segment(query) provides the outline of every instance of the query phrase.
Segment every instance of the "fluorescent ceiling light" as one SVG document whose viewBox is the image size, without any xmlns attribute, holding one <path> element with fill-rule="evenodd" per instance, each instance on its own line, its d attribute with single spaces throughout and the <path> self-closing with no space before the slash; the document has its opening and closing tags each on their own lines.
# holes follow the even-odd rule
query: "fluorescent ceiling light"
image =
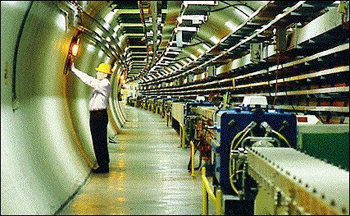
<svg viewBox="0 0 350 216">
<path fill-rule="evenodd" d="M 183 66 L 179 63 L 175 63 L 175 66 L 179 69 L 183 68 L 181 67 Z"/>
<path fill-rule="evenodd" d="M 108 23 L 104 23 L 103 26 L 104 27 L 109 30 L 110 26 Z"/>
<path fill-rule="evenodd" d="M 180 18 L 182 18 L 182 20 L 195 20 L 204 21 L 206 20 L 206 16 L 204 15 L 184 15 Z"/>
<path fill-rule="evenodd" d="M 143 27 L 143 24 L 141 23 L 121 23 L 120 25 L 123 27 L 127 26 L 130 27 Z"/>
<path fill-rule="evenodd" d="M 59 14 L 56 20 L 56 23 L 59 28 L 64 31 L 66 30 L 66 21 L 65 17 L 61 14 Z"/>
<path fill-rule="evenodd" d="M 111 12 L 113 11 L 110 12 L 106 15 L 104 19 L 106 23 L 111 23 L 111 22 L 113 19 L 115 12 Z"/>
<path fill-rule="evenodd" d="M 168 72 L 168 74 L 173 72 L 174 71 L 170 68 L 168 67 L 164 69 Z"/>
<path fill-rule="evenodd" d="M 146 46 L 128 46 L 131 48 L 146 48 Z"/>
<path fill-rule="evenodd" d="M 163 56 L 162 59 L 167 60 L 175 60 L 175 58 L 171 58 L 166 56 Z"/>
<path fill-rule="evenodd" d="M 180 61 L 183 65 L 187 65 L 189 63 L 184 60 L 180 60 L 179 63 Z"/>
<path fill-rule="evenodd" d="M 238 26 L 236 25 L 229 20 L 225 22 L 225 26 L 226 26 L 232 30 L 233 30 Z"/>
<path fill-rule="evenodd" d="M 209 38 L 211 39 L 210 40 L 216 44 L 218 44 L 220 41 L 220 39 L 216 38 L 218 37 L 213 36 Z"/>
<path fill-rule="evenodd" d="M 170 51 L 165 54 L 171 54 L 178 55 L 179 53 L 180 52 Z"/>
<path fill-rule="evenodd" d="M 180 28 L 179 26 L 177 30 L 180 31 L 187 31 L 196 32 L 197 31 L 197 27 L 184 26 L 180 26 Z"/>
<path fill-rule="evenodd" d="M 201 45 L 207 50 L 211 49 L 210 48 L 209 46 L 204 43 Z"/>
<path fill-rule="evenodd" d="M 119 38 L 119 42 L 123 41 L 126 37 L 126 34 L 124 34 Z"/>
<path fill-rule="evenodd" d="M 98 54 L 98 57 L 102 57 L 104 52 L 102 51 L 104 50 L 100 50 Z"/>
<path fill-rule="evenodd" d="M 194 55 L 192 54 L 191 54 L 190 57 L 195 60 L 198 58 Z"/>
<path fill-rule="evenodd" d="M 217 1 L 183 1 L 183 3 L 185 6 L 186 7 L 189 5 L 217 5 Z"/>
<path fill-rule="evenodd" d="M 97 35 L 96 34 L 95 39 L 101 42 L 101 39 L 99 35 Z"/>
<path fill-rule="evenodd" d="M 197 51 L 201 53 L 201 55 L 205 53 L 205 51 L 200 48 L 198 48 Z"/>
<path fill-rule="evenodd" d="M 91 52 L 95 51 L 95 46 L 94 46 L 90 44 L 87 45 L 87 50 Z"/>
<path fill-rule="evenodd" d="M 169 64 L 168 63 L 158 62 L 157 65 L 164 66 L 168 66 Z"/>
<path fill-rule="evenodd" d="M 141 36 L 139 37 L 144 36 L 144 33 L 125 33 L 125 35 L 130 36 L 136 36 L 134 37 Z"/>
<path fill-rule="evenodd" d="M 101 35 L 103 32 L 98 28 L 96 28 L 95 31 L 98 35 Z"/>
<path fill-rule="evenodd" d="M 181 51 L 181 48 L 177 47 L 168 47 L 166 51 L 168 52 L 169 50 L 176 51 Z"/>
<path fill-rule="evenodd" d="M 115 32 L 116 32 L 120 29 L 120 25 L 118 25 L 112 30 Z"/>
</svg>

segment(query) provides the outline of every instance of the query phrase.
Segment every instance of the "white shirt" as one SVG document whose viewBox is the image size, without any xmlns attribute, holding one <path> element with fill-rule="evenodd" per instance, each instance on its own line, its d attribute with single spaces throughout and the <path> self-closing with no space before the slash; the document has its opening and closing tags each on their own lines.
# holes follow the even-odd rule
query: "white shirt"
<svg viewBox="0 0 350 216">
<path fill-rule="evenodd" d="M 86 84 L 93 88 L 93 90 L 91 98 L 89 104 L 89 111 L 93 111 L 107 109 L 109 102 L 109 98 L 111 87 L 111 85 L 108 79 L 106 78 L 100 80 L 88 75 L 72 66 L 72 72 L 80 79 Z"/>
</svg>

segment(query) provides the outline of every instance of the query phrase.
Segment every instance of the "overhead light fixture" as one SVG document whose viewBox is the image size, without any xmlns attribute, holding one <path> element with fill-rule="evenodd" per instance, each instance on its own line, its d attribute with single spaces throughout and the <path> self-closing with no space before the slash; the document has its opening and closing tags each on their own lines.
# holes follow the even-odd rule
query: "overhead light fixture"
<svg viewBox="0 0 350 216">
<path fill-rule="evenodd" d="M 191 54 L 190 57 L 194 60 L 198 59 L 197 58 L 195 55 Z"/>
<path fill-rule="evenodd" d="M 213 6 L 218 4 L 218 2 L 216 1 L 183 1 L 183 5 L 186 7 L 188 7 L 188 5 L 211 5 Z"/>
<path fill-rule="evenodd" d="M 130 48 L 145 48 L 147 46 L 140 46 L 134 45 L 136 46 L 127 46 Z"/>
<path fill-rule="evenodd" d="M 192 24 L 201 24 L 206 21 L 207 21 L 207 16 L 205 15 L 184 15 L 180 17 L 181 22 L 180 22 L 181 24 L 183 20 L 191 20 L 192 22 Z"/>
<path fill-rule="evenodd" d="M 179 51 L 183 50 L 179 47 L 168 47 L 166 51 L 167 52 L 170 50 L 175 51 Z"/>
<path fill-rule="evenodd" d="M 157 65 L 164 66 L 168 66 L 169 64 L 164 62 L 160 62 L 158 63 L 157 64 Z"/>
<path fill-rule="evenodd" d="M 210 47 L 204 43 L 202 44 L 205 49 L 208 50 L 210 49 Z"/>
<path fill-rule="evenodd" d="M 104 22 L 103 27 L 109 30 L 110 29 L 110 25 L 107 23 L 105 23 Z"/>
<path fill-rule="evenodd" d="M 185 65 L 189 64 L 184 60 L 183 59 L 178 61 L 180 62 L 184 65 Z"/>
<path fill-rule="evenodd" d="M 169 54 L 172 55 L 170 54 L 177 55 L 180 53 L 178 52 L 173 51 L 169 51 L 165 54 Z"/>
<path fill-rule="evenodd" d="M 94 52 L 95 50 L 95 46 L 91 45 L 93 44 L 88 44 L 87 46 L 87 50 L 91 52 Z"/>
<path fill-rule="evenodd" d="M 183 68 L 181 67 L 183 66 L 179 63 L 175 63 L 175 66 L 179 69 Z"/>
<path fill-rule="evenodd" d="M 129 37 L 140 37 L 144 36 L 144 33 L 125 33 L 124 35 L 128 36 Z"/>
<path fill-rule="evenodd" d="M 197 29 L 197 27 L 189 26 L 180 26 L 176 29 L 179 31 L 184 31 L 197 32 L 198 27 Z"/>
<path fill-rule="evenodd" d="M 172 70 L 171 69 L 167 67 L 166 69 L 165 67 L 165 72 L 166 70 L 168 74 L 172 72 Z"/>
<path fill-rule="evenodd" d="M 199 48 L 197 50 L 202 56 L 205 52 L 203 49 Z"/>
<path fill-rule="evenodd" d="M 95 32 L 96 34 L 100 36 L 101 35 L 103 34 L 102 30 L 100 28 L 96 27 Z"/>
<path fill-rule="evenodd" d="M 117 33 L 120 28 L 120 25 L 119 25 L 115 26 L 116 27 L 112 30 Z"/>
<path fill-rule="evenodd" d="M 146 32 L 146 36 L 148 37 L 152 37 L 153 35 L 153 31 L 151 30 L 148 32 Z"/>
<path fill-rule="evenodd" d="M 166 71 L 163 70 L 159 72 L 164 76 L 166 76 L 168 73 Z"/>
<path fill-rule="evenodd" d="M 166 56 L 163 56 L 162 59 L 167 60 L 175 60 L 175 58 L 171 58 Z"/>
<path fill-rule="evenodd" d="M 236 29 L 237 25 L 236 25 L 230 20 L 229 20 L 225 22 L 225 26 L 226 26 L 232 30 Z"/>
<path fill-rule="evenodd" d="M 101 42 L 101 39 L 99 35 L 96 35 L 95 38 L 97 41 Z"/>
<path fill-rule="evenodd" d="M 218 44 L 220 42 L 220 38 L 219 40 L 216 36 L 212 36 L 211 38 L 210 36 L 210 39 L 213 43 Z"/>
<path fill-rule="evenodd" d="M 110 12 L 105 16 L 104 20 L 106 23 L 110 23 L 113 19 L 115 12 L 112 11 Z"/>
<path fill-rule="evenodd" d="M 102 57 L 104 52 L 102 51 L 104 50 L 100 50 L 98 54 L 98 57 Z"/>
</svg>

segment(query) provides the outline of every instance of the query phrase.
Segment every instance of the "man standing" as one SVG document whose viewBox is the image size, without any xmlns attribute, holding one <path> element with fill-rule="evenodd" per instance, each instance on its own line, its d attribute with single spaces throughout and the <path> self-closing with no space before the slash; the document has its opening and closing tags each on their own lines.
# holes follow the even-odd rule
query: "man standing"
<svg viewBox="0 0 350 216">
<path fill-rule="evenodd" d="M 107 142 L 107 130 L 108 118 L 107 109 L 109 102 L 109 98 L 111 87 L 109 80 L 112 74 L 111 69 L 111 65 L 107 63 L 101 63 L 96 70 L 96 78 L 92 77 L 74 67 L 74 63 L 72 63 L 71 70 L 79 79 L 86 84 L 93 88 L 92 96 L 89 103 L 90 119 L 90 127 L 95 155 L 99 168 L 91 170 L 94 173 L 109 173 L 109 156 Z"/>
</svg>

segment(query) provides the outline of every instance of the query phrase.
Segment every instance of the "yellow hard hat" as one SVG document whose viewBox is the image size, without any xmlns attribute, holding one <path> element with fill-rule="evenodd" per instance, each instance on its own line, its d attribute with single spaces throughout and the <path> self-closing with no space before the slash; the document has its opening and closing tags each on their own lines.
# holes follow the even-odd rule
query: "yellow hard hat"
<svg viewBox="0 0 350 216">
<path fill-rule="evenodd" d="M 98 66 L 99 67 L 95 69 L 98 71 L 106 74 L 112 74 L 111 69 L 111 65 L 107 63 L 102 63 Z"/>
</svg>

